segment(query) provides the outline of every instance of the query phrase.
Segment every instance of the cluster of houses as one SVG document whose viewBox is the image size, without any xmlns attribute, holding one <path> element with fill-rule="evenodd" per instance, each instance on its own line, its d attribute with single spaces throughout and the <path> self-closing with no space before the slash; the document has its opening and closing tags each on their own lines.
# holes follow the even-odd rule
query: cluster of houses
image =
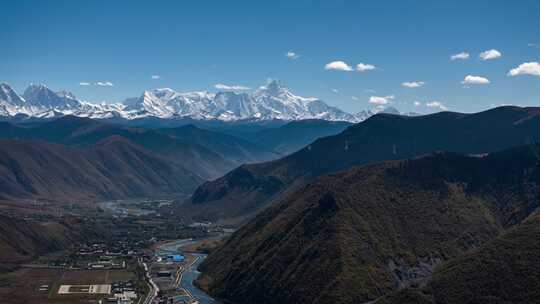
<svg viewBox="0 0 540 304">
<path fill-rule="evenodd" d="M 48 262 L 48 268 L 78 269 L 99 270 L 125 269 L 127 266 L 126 257 L 103 255 L 92 256 L 88 255 L 89 256 L 81 256 L 73 257 L 65 259 L 57 260 L 52 260 Z"/>
<path fill-rule="evenodd" d="M 134 256 L 140 256 L 143 254 L 137 250 L 128 249 L 123 246 L 113 246 L 101 243 L 83 245 L 71 256 L 62 260 L 48 262 L 50 268 L 60 268 L 98 270 L 124 269 L 127 267 L 126 260 Z"/>
<path fill-rule="evenodd" d="M 112 256 L 133 255 L 137 253 L 136 250 L 132 249 L 136 246 L 128 246 L 131 244 L 124 244 L 119 241 L 113 245 L 109 245 L 102 243 L 93 243 L 95 244 L 81 246 L 78 251 L 78 255 L 83 256 L 99 255 Z"/>
<path fill-rule="evenodd" d="M 138 297 L 134 283 L 131 280 L 126 282 L 116 282 L 111 285 L 111 292 L 113 296 L 105 298 L 100 302 L 103 304 L 133 304 Z"/>
</svg>

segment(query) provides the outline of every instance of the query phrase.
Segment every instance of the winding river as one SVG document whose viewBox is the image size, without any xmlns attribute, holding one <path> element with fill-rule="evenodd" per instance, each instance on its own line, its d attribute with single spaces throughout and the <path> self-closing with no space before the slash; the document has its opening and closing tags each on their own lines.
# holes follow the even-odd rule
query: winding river
<svg viewBox="0 0 540 304">
<path fill-rule="evenodd" d="M 184 271 L 180 284 L 180 286 L 188 291 L 199 304 L 219 304 L 219 302 L 215 300 L 203 291 L 196 287 L 193 283 L 198 277 L 200 273 L 197 269 L 199 265 L 203 262 L 207 255 L 203 254 L 190 253 L 189 255 L 196 257 L 196 262 L 192 264 L 189 268 Z M 186 246 L 193 244 L 196 241 L 189 239 L 185 239 L 183 240 L 179 240 L 166 243 L 159 246 L 158 252 L 165 253 L 175 253 L 179 251 L 179 247 Z"/>
<path fill-rule="evenodd" d="M 207 255 L 201 254 L 192 254 L 197 257 L 198 257 L 197 261 L 190 267 L 185 271 L 181 281 L 181 286 L 190 292 L 197 301 L 201 304 L 218 304 L 218 302 L 212 298 L 207 294 L 195 286 L 194 286 L 193 282 L 197 279 L 200 273 L 197 269 L 199 265 L 203 262 Z"/>
</svg>

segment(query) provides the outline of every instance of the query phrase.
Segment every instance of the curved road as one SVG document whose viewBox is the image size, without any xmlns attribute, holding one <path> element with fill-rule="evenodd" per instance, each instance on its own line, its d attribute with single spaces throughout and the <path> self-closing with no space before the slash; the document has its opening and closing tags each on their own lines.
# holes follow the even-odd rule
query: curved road
<svg viewBox="0 0 540 304">
<path fill-rule="evenodd" d="M 158 286 L 155 284 L 150 275 L 148 267 L 146 263 L 141 263 L 141 261 L 139 261 L 143 267 L 145 271 L 145 275 L 146 277 L 147 283 L 149 286 L 149 291 L 143 302 L 143 304 L 149 304 L 157 297 L 159 290 Z M 138 303 L 140 303 L 141 299 L 140 298 Z"/>
</svg>

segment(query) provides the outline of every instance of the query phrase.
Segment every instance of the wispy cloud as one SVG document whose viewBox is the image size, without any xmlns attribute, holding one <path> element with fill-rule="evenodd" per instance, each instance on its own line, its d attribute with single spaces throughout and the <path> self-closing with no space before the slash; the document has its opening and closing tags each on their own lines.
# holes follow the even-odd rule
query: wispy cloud
<svg viewBox="0 0 540 304">
<path fill-rule="evenodd" d="M 417 101 L 413 101 L 415 102 L 413 103 L 415 107 L 417 107 L 421 105 L 421 102 Z"/>
<path fill-rule="evenodd" d="M 442 102 L 436 101 L 431 101 L 426 103 L 426 106 L 432 108 L 437 108 L 441 110 L 447 110 L 447 108 Z M 415 104 L 416 106 L 416 103 Z"/>
<path fill-rule="evenodd" d="M 528 75 L 540 76 L 540 62 L 528 62 L 521 64 L 517 67 L 513 69 L 510 70 L 507 75 L 509 76 Z"/>
<path fill-rule="evenodd" d="M 351 99 L 357 101 L 359 100 L 359 98 L 355 96 L 351 96 Z"/>
<path fill-rule="evenodd" d="M 480 76 L 467 75 L 461 83 L 463 84 L 470 85 L 481 85 L 488 84 L 491 82 L 487 78 Z"/>
<path fill-rule="evenodd" d="M 462 53 L 455 54 L 450 56 L 450 59 L 454 61 L 455 60 L 466 60 L 470 58 L 470 54 L 466 52 L 460 52 Z"/>
<path fill-rule="evenodd" d="M 369 103 L 380 105 L 385 105 L 391 102 L 395 97 L 394 95 L 389 95 L 387 96 L 371 96 L 369 99 Z"/>
<path fill-rule="evenodd" d="M 426 84 L 425 83 L 424 81 L 414 81 L 410 82 L 403 82 L 402 85 L 403 87 L 412 88 L 417 88 L 421 87 Z"/>
<path fill-rule="evenodd" d="M 96 82 L 96 85 L 101 86 L 112 87 L 115 85 L 112 82 L 108 81 L 99 81 L 101 82 Z"/>
<path fill-rule="evenodd" d="M 332 88 L 331 90 L 332 92 L 337 94 L 338 92 L 339 94 L 339 90 L 335 88 Z"/>
<path fill-rule="evenodd" d="M 370 64 L 359 63 L 358 65 L 357 63 L 356 70 L 360 72 L 375 70 L 377 66 Z"/>
<path fill-rule="evenodd" d="M 158 79 L 160 79 L 160 75 L 153 75 L 152 74 L 151 79 L 157 80 Z"/>
<path fill-rule="evenodd" d="M 528 45 L 527 43 L 528 47 L 536 48 L 540 48 L 540 44 L 538 43 L 528 43 Z"/>
<path fill-rule="evenodd" d="M 301 57 L 300 56 L 300 55 L 292 51 L 288 51 L 285 56 L 289 59 L 291 60 L 295 60 Z"/>
<path fill-rule="evenodd" d="M 214 85 L 214 86 L 216 89 L 225 90 L 250 90 L 250 88 L 245 86 L 237 85 L 227 85 L 222 83 L 219 83 Z"/>
<path fill-rule="evenodd" d="M 492 60 L 498 58 L 499 58 L 503 55 L 498 50 L 494 49 L 490 49 L 480 53 L 479 55 L 480 59 L 485 61 L 488 60 Z"/>
<path fill-rule="evenodd" d="M 349 71 L 353 71 L 353 68 L 349 65 L 343 61 L 333 61 L 331 62 L 326 64 L 324 68 L 326 70 Z"/>
<path fill-rule="evenodd" d="M 92 84 L 88 82 L 79 82 L 79 85 L 82 86 L 89 86 Z"/>
</svg>

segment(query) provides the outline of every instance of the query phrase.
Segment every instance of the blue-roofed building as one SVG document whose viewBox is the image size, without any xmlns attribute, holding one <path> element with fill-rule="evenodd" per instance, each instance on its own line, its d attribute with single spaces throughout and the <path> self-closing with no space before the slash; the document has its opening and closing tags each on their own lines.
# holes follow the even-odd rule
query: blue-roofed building
<svg viewBox="0 0 540 304">
<path fill-rule="evenodd" d="M 176 254 L 174 255 L 170 255 L 169 258 L 170 259 L 174 262 L 183 262 L 185 259 L 186 258 L 182 255 Z"/>
</svg>

